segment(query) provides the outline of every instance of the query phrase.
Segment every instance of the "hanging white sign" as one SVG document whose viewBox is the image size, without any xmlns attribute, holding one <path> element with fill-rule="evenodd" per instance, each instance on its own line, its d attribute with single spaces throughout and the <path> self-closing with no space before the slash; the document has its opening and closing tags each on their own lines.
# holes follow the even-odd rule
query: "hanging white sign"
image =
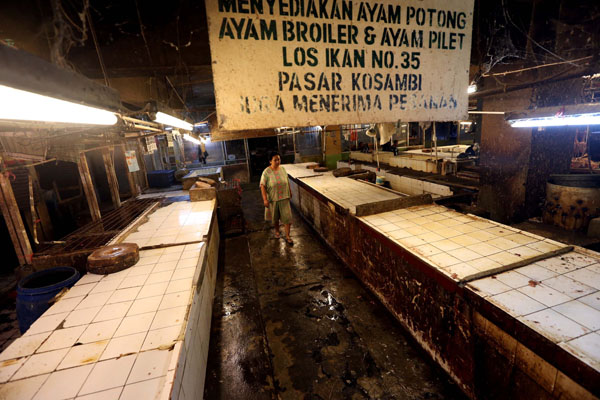
<svg viewBox="0 0 600 400">
<path fill-rule="evenodd" d="M 129 172 L 136 172 L 140 170 L 137 159 L 136 154 L 136 152 L 132 150 L 128 151 L 125 151 L 125 157 Z"/>
<path fill-rule="evenodd" d="M 284 126 L 303 126 L 404 121 L 461 120 L 467 117 L 468 97 L 467 93 L 474 0 L 383 0 L 379 1 L 323 0 L 206 0 L 218 123 L 220 129 L 231 130 L 270 128 Z"/>
</svg>

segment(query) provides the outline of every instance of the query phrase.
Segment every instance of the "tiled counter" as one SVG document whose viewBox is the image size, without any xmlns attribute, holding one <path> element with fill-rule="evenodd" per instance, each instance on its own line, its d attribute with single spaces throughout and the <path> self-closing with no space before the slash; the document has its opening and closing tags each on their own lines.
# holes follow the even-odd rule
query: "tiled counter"
<svg viewBox="0 0 600 400">
<path fill-rule="evenodd" d="M 202 397 L 209 339 L 212 304 L 216 276 L 219 236 L 213 201 L 191 203 L 185 200 L 157 209 L 136 227 L 132 233 L 121 238 L 124 242 L 136 242 L 141 246 L 162 245 L 166 247 L 140 251 L 140 260 L 131 268 L 109 275 L 86 274 L 19 338 L 0 355 L 0 399 L 28 400 L 33 399 L 136 399 L 197 399 Z"/>
<path fill-rule="evenodd" d="M 291 177 L 299 197 L 291 200 L 334 251 L 405 327 L 430 355 L 471 398 L 540 398 L 581 399 L 594 398 L 600 393 L 598 297 L 600 254 L 572 247 L 484 219 L 459 213 L 438 205 L 421 205 L 358 218 L 339 204 L 339 200 L 316 182 L 336 178 L 322 177 L 297 178 Z"/>
<path fill-rule="evenodd" d="M 451 188 L 447 186 L 407 176 L 402 176 L 392 172 L 386 166 L 382 166 L 378 172 L 375 166 L 364 164 L 350 163 L 343 161 L 337 161 L 337 168 L 348 167 L 354 169 L 358 168 L 374 172 L 379 176 L 384 176 L 389 183 L 392 189 L 403 193 L 407 195 L 411 195 L 430 194 L 433 198 L 437 198 L 445 196 L 450 196 L 454 194 Z"/>
</svg>

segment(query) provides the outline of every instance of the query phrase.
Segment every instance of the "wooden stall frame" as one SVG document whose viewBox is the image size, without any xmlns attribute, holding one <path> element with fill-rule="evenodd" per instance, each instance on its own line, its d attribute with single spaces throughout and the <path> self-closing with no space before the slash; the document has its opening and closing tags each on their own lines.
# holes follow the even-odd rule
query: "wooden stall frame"
<svg viewBox="0 0 600 400">
<path fill-rule="evenodd" d="M 90 210 L 90 214 L 93 221 L 100 220 L 101 215 L 97 199 L 95 193 L 94 187 L 89 168 L 86 156 L 86 151 L 82 151 L 80 154 L 80 159 L 78 165 L 81 180 L 88 204 Z"/>
<path fill-rule="evenodd" d="M 112 153 L 111 148 L 104 148 L 100 151 L 102 152 L 102 157 L 107 177 L 109 187 L 114 208 L 116 209 L 120 207 L 121 205 L 118 182 L 114 166 L 114 157 Z"/>
<path fill-rule="evenodd" d="M 4 173 L 0 173 L 0 206 L 19 261 L 20 265 L 31 264 L 32 248 L 28 237 L 9 179 Z"/>
</svg>

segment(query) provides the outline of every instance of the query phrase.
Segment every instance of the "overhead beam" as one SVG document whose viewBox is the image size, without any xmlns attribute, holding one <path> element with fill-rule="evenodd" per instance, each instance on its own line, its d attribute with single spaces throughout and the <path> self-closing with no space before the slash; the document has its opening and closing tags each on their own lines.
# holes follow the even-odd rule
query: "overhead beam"
<svg viewBox="0 0 600 400">
<path fill-rule="evenodd" d="M 57 66 L 26 52 L 6 46 L 0 46 L 0 84 L 14 88 L 82 104 L 116 111 L 121 109 L 119 92 L 99 84 L 83 76 Z"/>
</svg>

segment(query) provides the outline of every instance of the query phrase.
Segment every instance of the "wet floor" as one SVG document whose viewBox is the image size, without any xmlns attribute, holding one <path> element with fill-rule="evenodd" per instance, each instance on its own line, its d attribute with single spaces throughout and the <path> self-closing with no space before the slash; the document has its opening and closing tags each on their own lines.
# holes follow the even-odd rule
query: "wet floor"
<svg viewBox="0 0 600 400">
<path fill-rule="evenodd" d="M 247 234 L 222 240 L 218 278 L 214 304 L 205 392 L 205 399 L 461 399 L 463 395 L 442 370 L 434 364 L 405 331 L 319 239 L 317 235 L 294 211 L 292 233 L 295 243 L 292 248 L 282 239 L 276 239 L 262 220 L 262 204 L 258 190 L 244 191 L 242 202 L 248 227 Z"/>
</svg>

